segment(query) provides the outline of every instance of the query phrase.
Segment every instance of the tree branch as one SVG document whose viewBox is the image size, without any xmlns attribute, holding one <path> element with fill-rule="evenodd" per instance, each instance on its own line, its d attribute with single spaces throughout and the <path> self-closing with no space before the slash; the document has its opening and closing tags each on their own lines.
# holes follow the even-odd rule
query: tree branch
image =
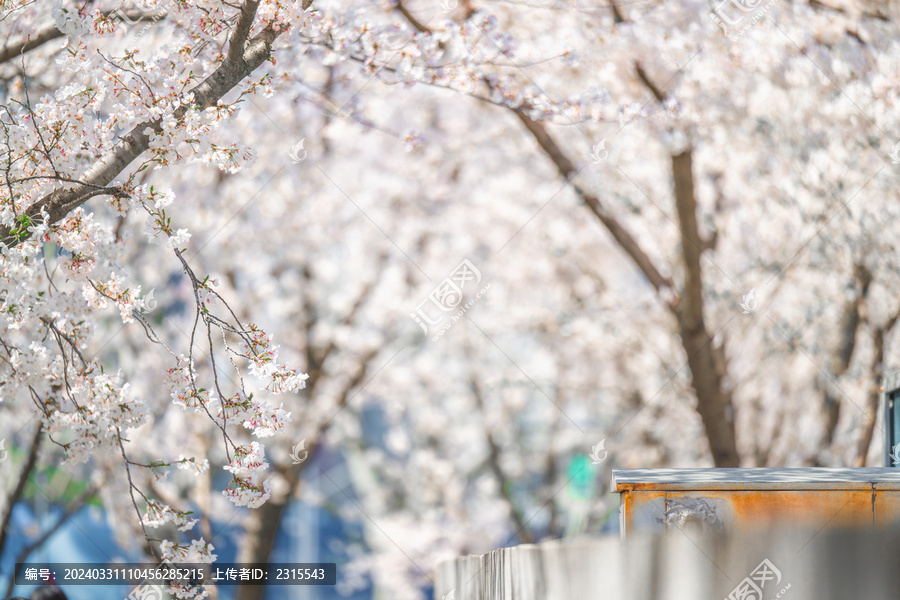
<svg viewBox="0 0 900 600">
<path fill-rule="evenodd" d="M 228 52 L 223 66 L 227 66 L 231 68 L 235 68 L 243 61 L 244 55 L 244 47 L 250 32 L 259 4 L 259 0 L 246 0 L 242 5 L 240 14 L 236 25 L 230 38 Z"/>
<path fill-rule="evenodd" d="M 622 14 L 615 0 L 610 0 L 609 5 L 612 11 L 614 18 L 614 23 L 618 24 L 621 23 L 626 22 L 626 20 Z"/>
<path fill-rule="evenodd" d="M 511 483 L 503 472 L 499 462 L 500 450 L 486 424 L 485 433 L 489 450 L 488 463 L 492 472 L 497 480 L 500 488 L 500 492 L 508 507 L 509 517 L 516 528 L 516 532 L 522 543 L 534 543 L 534 539 L 514 501 L 511 491 Z M 470 387 L 483 418 L 485 413 L 485 406 L 483 396 L 474 374 L 470 368 Z"/>
<path fill-rule="evenodd" d="M 722 347 L 715 346 L 704 321 L 700 258 L 705 246 L 698 232 L 691 160 L 691 150 L 672 157 L 672 167 L 682 240 L 682 250 L 686 273 L 685 287 L 686 301 L 682 302 L 676 294 L 671 279 L 663 275 L 636 240 L 602 204 L 598 198 L 573 183 L 573 188 L 613 237 L 619 246 L 634 262 L 676 317 L 683 346 L 688 358 L 693 387 L 699 400 L 697 409 L 703 423 L 715 464 L 719 467 L 739 467 L 731 394 L 724 389 L 725 359 Z M 542 124 L 533 120 L 524 112 L 524 108 L 515 109 L 507 107 L 514 112 L 556 167 L 561 176 L 571 182 L 579 170 L 558 145 Z M 661 89 L 653 84 L 640 64 L 636 62 L 637 75 L 658 101 L 663 102 L 666 98 Z"/>
<path fill-rule="evenodd" d="M 33 437 L 28 458 L 24 468 L 19 478 L 15 489 L 10 497 L 6 513 L 0 526 L 0 554 L 3 551 L 14 506 L 19 500 L 23 493 L 31 472 L 34 468 L 41 443 L 43 431 L 43 422 L 39 422 L 38 426 Z"/>
<path fill-rule="evenodd" d="M 12 60 L 25 53 L 33 50 L 55 39 L 61 38 L 64 34 L 52 23 L 38 31 L 36 35 L 32 36 L 25 36 L 9 42 L 0 49 L 0 64 Z"/>
<path fill-rule="evenodd" d="M 102 156 L 79 178 L 82 183 L 54 190 L 28 207 L 24 213 L 33 222 L 43 222 L 42 212 L 47 211 L 50 224 L 57 222 L 72 210 L 92 197 L 109 191 L 98 190 L 98 187 L 106 186 L 142 153 L 149 147 L 150 135 L 147 130 L 159 133 L 162 129 L 161 120 L 152 120 L 137 125 L 110 150 Z M 215 105 L 223 96 L 257 68 L 270 56 L 272 43 L 284 30 L 277 31 L 267 28 L 254 37 L 243 56 L 243 60 L 236 64 L 226 61 L 208 77 L 192 89 L 194 104 L 190 106 L 185 105 L 176 110 L 173 116 L 179 121 L 191 110 L 202 110 Z M 10 247 L 19 241 L 19 237 L 8 227 L 0 228 L 0 243 Z"/>
<path fill-rule="evenodd" d="M 54 22 L 43 27 L 34 35 L 22 36 L 13 41 L 7 42 L 0 50 L 0 64 L 7 62 L 35 49 L 51 41 L 64 37 L 64 33 L 58 29 Z M 154 13 L 149 13 L 142 11 L 122 11 L 124 15 L 133 21 L 141 20 L 146 17 L 153 17 L 157 20 Z M 105 11 L 104 15 L 109 16 L 117 12 L 118 11 Z"/>
<path fill-rule="evenodd" d="M 641 81 L 652 93 L 658 102 L 663 103 L 666 98 L 665 94 L 652 82 L 640 63 L 635 61 L 635 69 L 638 76 Z"/>
<path fill-rule="evenodd" d="M 574 190 L 611 234 L 622 250 L 626 252 L 658 293 L 668 288 L 674 296 L 674 287 L 670 279 L 661 273 L 628 230 L 623 227 L 613 215 L 608 212 L 596 196 L 587 192 L 577 185 L 572 183 Z M 511 109 L 532 135 L 556 167 L 559 174 L 570 182 L 577 173 L 576 167 L 547 131 L 543 124 L 533 120 L 522 111 Z"/>
<path fill-rule="evenodd" d="M 597 196 L 588 193 L 579 186 L 572 184 L 576 193 L 606 228 L 622 250 L 626 252 L 658 293 L 668 290 L 670 292 L 662 294 L 670 309 L 675 298 L 674 287 L 670 279 L 662 274 L 650 258 L 627 229 L 619 223 L 617 219 L 605 209 Z M 574 164 L 562 150 L 547 131 L 543 124 L 533 120 L 521 109 L 506 107 L 518 117 L 556 167 L 559 174 L 570 183 L 578 171 Z M 426 33 L 431 31 L 415 19 L 403 5 L 402 0 L 398 0 L 397 8 L 417 30 Z"/>
<path fill-rule="evenodd" d="M 422 33 L 431 33 L 431 30 L 414 16 L 406 7 L 401 0 L 397 0 L 396 7 L 399 11 L 415 29 Z"/>
</svg>

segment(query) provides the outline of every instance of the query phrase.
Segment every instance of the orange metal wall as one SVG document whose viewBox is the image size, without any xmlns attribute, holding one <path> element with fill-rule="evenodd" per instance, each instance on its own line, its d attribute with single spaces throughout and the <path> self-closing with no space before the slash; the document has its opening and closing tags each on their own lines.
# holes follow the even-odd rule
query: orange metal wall
<svg viewBox="0 0 900 600">
<path fill-rule="evenodd" d="M 642 529 L 665 527 L 659 520 L 665 516 L 666 509 L 683 498 L 699 498 L 705 500 L 715 511 L 725 528 L 765 527 L 785 523 L 815 527 L 869 527 L 888 522 L 900 522 L 900 491 L 871 489 L 805 490 L 707 490 L 681 491 L 638 489 L 620 492 L 620 515 L 624 533 Z"/>
</svg>

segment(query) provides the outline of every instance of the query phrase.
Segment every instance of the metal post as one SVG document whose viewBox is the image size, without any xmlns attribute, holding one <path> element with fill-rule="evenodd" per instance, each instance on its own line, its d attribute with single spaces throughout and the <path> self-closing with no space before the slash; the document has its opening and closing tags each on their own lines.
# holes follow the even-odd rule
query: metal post
<svg viewBox="0 0 900 600">
<path fill-rule="evenodd" d="M 895 460 L 895 457 L 900 458 L 900 372 L 885 377 L 881 390 L 881 403 L 884 420 L 885 441 L 884 446 L 884 467 L 900 468 L 900 460 Z"/>
</svg>

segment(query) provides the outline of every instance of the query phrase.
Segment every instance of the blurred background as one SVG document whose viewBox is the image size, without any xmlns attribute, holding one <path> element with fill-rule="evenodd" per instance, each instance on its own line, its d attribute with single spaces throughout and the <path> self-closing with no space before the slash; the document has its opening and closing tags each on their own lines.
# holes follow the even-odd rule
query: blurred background
<svg viewBox="0 0 900 600">
<path fill-rule="evenodd" d="M 332 36 L 314 36 L 301 27 L 277 42 L 265 89 L 225 96 L 239 111 L 216 129 L 215 140 L 253 155 L 241 170 L 199 161 L 140 172 L 135 180 L 175 193 L 168 215 L 192 234 L 183 257 L 199 277 L 210 276 L 239 321 L 258 323 L 279 345 L 279 360 L 310 375 L 304 390 L 271 399 L 292 414 L 289 426 L 262 442 L 271 468 L 271 499 L 258 509 L 236 507 L 221 494 L 230 479 L 218 430 L 208 419 L 175 406 L 161 382 L 172 357 L 112 308 L 97 312 L 86 353 L 123 378 L 149 411 L 148 423 L 127 433 L 130 458 L 140 463 L 208 458 L 209 472 L 134 473 L 150 497 L 195 513 L 200 522 L 192 533 L 165 523 L 154 537 L 186 541 L 202 535 L 222 562 L 335 562 L 339 578 L 336 587 L 219 588 L 221 599 L 429 598 L 437 561 L 516 544 L 618 531 L 618 497 L 608 491 L 610 469 L 642 467 L 881 466 L 883 430 L 876 407 L 881 378 L 898 367 L 900 167 L 900 9 L 892 2 L 801 2 L 589 1 L 314 2 Z M 14 562 L 97 562 L 147 559 L 119 456 L 94 456 L 85 464 L 62 463 L 62 449 L 42 439 L 28 402 L 0 402 L 0 515 L 9 515 L 0 546 L 0 591 L 28 595 L 29 589 L 8 587 Z M 147 218 L 96 200 L 84 206 L 125 248 L 118 271 L 148 299 L 145 318 L 165 345 L 185 352 L 197 311 L 190 281 L 177 257 L 147 243 Z M 87 76 L 59 66 L 64 37 L 0 63 L 0 103 L 52 95 Z M 124 7 L 162 17 L 123 22 L 115 34 L 81 39 L 89 49 L 114 57 L 137 47 L 152 62 L 180 41 L 182 4 L 149 3 Z M 0 22 L 0 39 L 12 39 L 50 21 L 51 8 L 75 3 L 42 1 L 13 9 Z M 206 346 L 194 355 L 198 376 L 236 386 L 239 376 L 222 354 L 213 373 Z M 66 588 L 73 600 L 127 597 L 129 588 Z M 65 287 L 59 264 L 66 252 L 48 241 L 43 251 L 48 273 Z M 118 100 L 107 98 L 92 118 L 110 118 Z"/>
</svg>

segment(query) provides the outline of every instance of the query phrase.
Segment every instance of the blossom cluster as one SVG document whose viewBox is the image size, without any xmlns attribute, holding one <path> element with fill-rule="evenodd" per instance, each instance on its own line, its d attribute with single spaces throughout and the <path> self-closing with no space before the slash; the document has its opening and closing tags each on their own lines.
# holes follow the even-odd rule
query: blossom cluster
<svg viewBox="0 0 900 600">
<path fill-rule="evenodd" d="M 152 499 L 148 499 L 146 511 L 141 522 L 148 527 L 159 527 L 167 523 L 171 522 L 181 531 L 187 531 L 192 529 L 197 524 L 198 520 L 189 516 L 192 512 L 176 510 L 169 506 Z"/>
<path fill-rule="evenodd" d="M 65 433 L 71 440 L 63 444 L 67 459 L 76 463 L 87 461 L 93 451 L 102 450 L 117 446 L 120 442 L 119 433 L 123 430 L 137 427 L 145 422 L 147 417 L 142 401 L 129 397 L 127 383 L 123 383 L 121 373 L 114 376 L 103 373 L 100 365 L 93 363 L 90 368 L 67 377 L 68 393 L 47 400 L 48 413 L 45 418 L 48 433 Z"/>
<path fill-rule="evenodd" d="M 166 539 L 162 540 L 159 544 L 160 557 L 163 563 L 177 564 L 188 563 L 208 564 L 214 562 L 218 556 L 212 552 L 215 550 L 214 546 L 203 538 L 194 539 L 188 544 L 179 544 Z M 173 584 L 168 586 L 167 590 L 170 595 L 180 599 L 205 598 L 211 596 L 209 591 L 204 585 L 196 586 L 185 584 Z"/>
<path fill-rule="evenodd" d="M 230 500 L 238 506 L 246 506 L 250 508 L 260 507 L 270 496 L 271 485 L 268 479 L 262 480 L 268 464 L 265 460 L 265 452 L 262 445 L 255 441 L 247 446 L 237 446 L 234 450 L 234 454 L 230 463 L 223 468 L 232 473 L 233 479 L 223 493 Z"/>
<path fill-rule="evenodd" d="M 264 382 L 267 390 L 277 394 L 288 392 L 294 392 L 304 388 L 308 375 L 299 373 L 295 370 L 277 363 L 278 349 L 272 342 L 272 337 L 252 322 L 245 325 L 246 331 L 241 347 L 245 357 L 250 360 L 250 372 Z"/>
<path fill-rule="evenodd" d="M 32 409 L 69 462 L 109 466 L 111 457 L 136 480 L 131 493 L 162 464 L 200 475 L 210 468 L 207 458 L 180 458 L 146 463 L 142 439 L 155 422 L 167 418 L 158 401 L 167 399 L 184 409 L 210 416 L 225 431 L 234 479 L 227 493 L 242 505 L 259 506 L 269 496 L 261 445 L 233 445 L 230 426 L 244 427 L 257 437 L 272 436 L 290 422 L 291 413 L 243 390 L 223 395 L 214 376 L 198 375 L 193 362 L 193 346 L 183 358 L 140 312 L 151 308 L 129 269 L 136 253 L 132 241 L 141 237 L 132 230 L 144 226 L 147 241 L 162 247 L 173 265 L 192 238 L 184 207 L 178 205 L 172 188 L 159 186 L 156 170 L 190 164 L 232 175 L 254 163 L 255 146 L 235 137 L 217 137 L 222 125 L 239 117 L 241 103 L 257 93 L 271 94 L 271 76 L 264 69 L 221 91 L 216 99 L 201 105 L 192 91 L 220 68 L 238 9 L 216 1 L 180 2 L 145 0 L 118 7 L 114 1 L 85 3 L 75 0 L 40 0 L 36 2 L 1 2 L 0 35 L 8 51 L 19 39 L 43 41 L 0 63 L 0 69 L 15 64 L 0 91 L 0 218 L 0 338 L 5 358 L 0 368 L 0 401 L 23 414 Z M 165 385 L 137 398 L 128 380 L 145 377 L 140 368 L 158 359 L 141 348 L 136 363 L 111 342 L 120 330 L 110 325 L 110 312 L 161 351 L 175 359 L 164 375 Z M 259 331 L 251 366 L 271 394 L 294 392 L 303 388 L 305 376 L 279 363 L 272 340 Z M 300 30 L 316 18 L 297 1 L 263 0 L 251 26 L 250 37 L 268 31 Z M 171 523 L 186 532 L 197 522 L 186 512 L 151 499 L 138 521 L 149 528 Z M 132 36 L 122 11 L 151 12 L 164 31 L 159 44 Z M 197 539 L 188 546 L 165 541 L 160 549 L 168 560 L 213 561 L 212 546 Z M 195 290 L 207 324 L 220 323 L 209 312 L 221 297 L 213 289 L 219 281 L 206 277 Z M 49 25 L 63 35 L 34 36 Z M 123 159 L 130 144 L 143 145 L 138 152 Z M 117 369 L 104 369 L 111 356 Z"/>
</svg>

